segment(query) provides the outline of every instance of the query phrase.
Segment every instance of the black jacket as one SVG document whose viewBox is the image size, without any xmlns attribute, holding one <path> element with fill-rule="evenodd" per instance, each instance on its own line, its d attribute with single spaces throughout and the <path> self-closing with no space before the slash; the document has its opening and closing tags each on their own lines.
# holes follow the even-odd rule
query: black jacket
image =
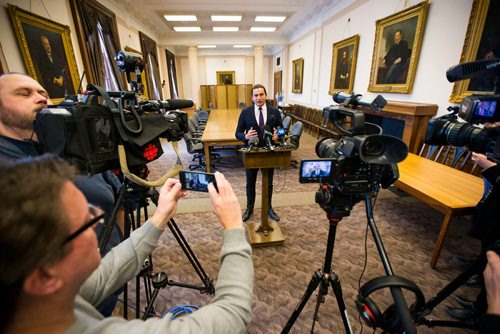
<svg viewBox="0 0 500 334">
<path fill-rule="evenodd" d="M 252 127 L 258 132 L 259 138 L 259 146 L 265 146 L 264 136 L 263 138 L 264 131 L 259 128 L 257 119 L 255 118 L 254 105 L 250 106 L 252 107 L 247 107 L 242 110 L 239 117 L 238 123 L 235 134 L 236 138 L 248 144 L 248 142 L 245 138 L 245 132 L 248 132 Z M 279 110 L 277 108 L 267 105 L 267 119 L 265 125 L 269 126 L 271 132 L 275 128 L 282 127 L 282 122 Z"/>
</svg>

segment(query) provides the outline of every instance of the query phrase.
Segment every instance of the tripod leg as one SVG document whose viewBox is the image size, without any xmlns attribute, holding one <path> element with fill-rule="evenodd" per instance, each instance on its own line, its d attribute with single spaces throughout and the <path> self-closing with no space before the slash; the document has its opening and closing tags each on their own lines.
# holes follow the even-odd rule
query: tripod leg
<svg viewBox="0 0 500 334">
<path fill-rule="evenodd" d="M 305 306 L 310 297 L 313 292 L 317 287 L 321 281 L 323 276 L 321 270 L 317 270 L 313 275 L 305 292 L 299 303 L 293 312 L 290 318 L 280 334 L 285 334 L 289 332 L 292 327 L 300 314 L 302 310 Z"/>
<path fill-rule="evenodd" d="M 331 282 L 332 289 L 335 295 L 343 322 L 346 333 L 353 333 L 349 320 L 346 308 L 344 301 L 341 287 L 339 278 L 336 274 L 332 274 L 332 275 L 329 279 L 330 284 Z"/>
<path fill-rule="evenodd" d="M 323 274 L 322 277 L 319 290 L 317 295 L 317 299 L 315 309 L 313 316 L 313 321 L 311 329 L 311 334 L 313 334 L 316 322 L 319 321 L 319 315 L 318 317 L 320 305 L 324 303 L 325 299 L 326 294 L 327 296 L 328 290 L 328 281 L 325 277 L 325 274 Z"/>
</svg>

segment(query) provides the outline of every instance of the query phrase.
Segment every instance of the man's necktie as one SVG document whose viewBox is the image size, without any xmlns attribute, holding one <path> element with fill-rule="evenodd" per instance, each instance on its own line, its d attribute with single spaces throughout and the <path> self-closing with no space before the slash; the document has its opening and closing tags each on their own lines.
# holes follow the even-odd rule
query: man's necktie
<svg viewBox="0 0 500 334">
<path fill-rule="evenodd" d="M 258 124 L 261 129 L 264 125 L 264 119 L 262 109 L 263 108 L 259 107 L 259 119 Z"/>
</svg>

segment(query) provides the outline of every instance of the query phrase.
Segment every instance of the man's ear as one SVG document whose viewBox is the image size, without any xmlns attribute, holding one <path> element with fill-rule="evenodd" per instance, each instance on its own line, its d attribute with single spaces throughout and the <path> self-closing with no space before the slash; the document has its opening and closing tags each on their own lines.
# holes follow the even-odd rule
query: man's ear
<svg viewBox="0 0 500 334">
<path fill-rule="evenodd" d="M 55 274 L 56 272 L 52 267 L 48 266 L 43 266 L 38 268 L 28 275 L 24 281 L 23 285 L 23 289 L 24 293 L 38 296 L 42 296 L 52 294 L 60 290 L 64 284 L 62 278 Z"/>
</svg>

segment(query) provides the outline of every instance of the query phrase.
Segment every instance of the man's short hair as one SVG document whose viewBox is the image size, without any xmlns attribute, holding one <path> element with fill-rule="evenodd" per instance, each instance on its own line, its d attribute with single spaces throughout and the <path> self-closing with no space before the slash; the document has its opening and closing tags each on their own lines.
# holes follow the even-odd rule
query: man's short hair
<svg viewBox="0 0 500 334">
<path fill-rule="evenodd" d="M 267 92 L 265 87 L 261 84 L 255 84 L 252 88 L 252 92 L 256 89 L 262 88 L 263 89 L 265 94 L 267 95 Z"/>
<path fill-rule="evenodd" d="M 0 228 L 0 294 L 3 300 L 0 309 L 0 333 L 4 329 L 15 309 L 17 299 L 22 289 L 24 279 L 37 268 L 43 265 L 49 264 L 60 259 L 68 252 L 69 248 L 64 246 L 64 242 L 70 231 L 66 213 L 62 210 L 61 192 L 64 184 L 74 176 L 74 169 L 68 164 L 59 158 L 52 155 L 45 155 L 35 158 L 29 158 L 13 161 L 0 161 Z"/>
</svg>

